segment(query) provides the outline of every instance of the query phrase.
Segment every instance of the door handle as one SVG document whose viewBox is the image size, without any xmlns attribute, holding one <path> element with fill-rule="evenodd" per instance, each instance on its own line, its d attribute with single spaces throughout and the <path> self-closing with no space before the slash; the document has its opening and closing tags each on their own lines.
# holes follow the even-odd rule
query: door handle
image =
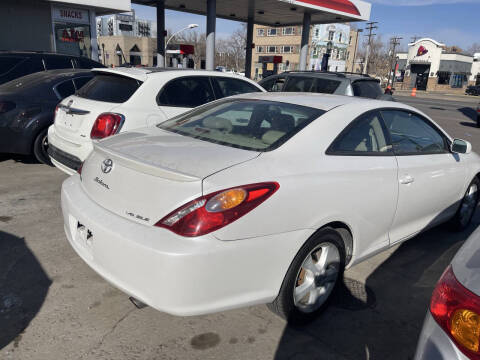
<svg viewBox="0 0 480 360">
<path fill-rule="evenodd" d="M 413 183 L 415 179 L 410 175 L 406 175 L 402 177 L 399 180 L 400 183 L 403 184 L 408 184 Z"/>
</svg>

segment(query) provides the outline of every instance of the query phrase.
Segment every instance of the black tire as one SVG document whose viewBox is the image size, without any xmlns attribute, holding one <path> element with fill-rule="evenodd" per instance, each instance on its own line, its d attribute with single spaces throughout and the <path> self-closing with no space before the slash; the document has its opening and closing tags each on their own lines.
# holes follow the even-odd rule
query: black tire
<svg viewBox="0 0 480 360">
<path fill-rule="evenodd" d="M 33 148 L 33 154 L 37 161 L 44 164 L 51 166 L 53 166 L 53 165 L 47 152 L 48 144 L 48 128 L 45 128 L 37 135 L 34 141 Z"/>
<path fill-rule="evenodd" d="M 462 231 L 469 226 L 472 219 L 474 215 L 479 201 L 480 191 L 480 181 L 476 176 L 469 185 L 462 200 L 461 199 L 460 205 L 454 217 L 450 221 L 451 228 L 455 231 Z M 469 205 L 471 200 L 472 202 L 473 210 L 465 215 L 462 211 L 465 211 L 465 207 L 467 206 L 467 200 Z M 473 196 L 473 198 L 468 196 L 469 192 L 471 191 L 472 187 L 476 187 L 476 190 Z"/>
<path fill-rule="evenodd" d="M 343 241 L 340 233 L 331 228 L 324 228 L 315 233 L 302 247 L 297 254 L 291 264 L 283 281 L 281 288 L 277 297 L 273 302 L 267 305 L 269 309 L 290 323 L 290 324 L 299 325 L 305 324 L 313 320 L 328 307 L 329 303 L 333 296 L 338 291 L 339 285 L 343 280 L 343 276 L 345 265 L 345 250 Z M 338 272 L 335 282 L 328 282 L 333 284 L 332 289 L 324 302 L 312 312 L 305 312 L 295 305 L 294 296 L 293 296 L 295 287 L 298 286 L 298 281 L 301 275 L 302 266 L 307 257 L 317 248 L 326 244 L 333 246 L 338 250 L 339 258 L 338 264 L 336 264 Z"/>
<path fill-rule="evenodd" d="M 480 115 L 477 115 L 477 127 L 480 127 Z"/>
</svg>

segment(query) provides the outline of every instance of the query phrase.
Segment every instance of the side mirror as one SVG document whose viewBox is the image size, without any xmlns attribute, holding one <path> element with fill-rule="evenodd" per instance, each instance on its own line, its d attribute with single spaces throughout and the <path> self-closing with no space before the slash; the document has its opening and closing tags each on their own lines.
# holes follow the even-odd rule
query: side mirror
<svg viewBox="0 0 480 360">
<path fill-rule="evenodd" d="M 464 154 L 468 154 L 472 151 L 472 147 L 471 143 L 465 140 L 459 139 L 454 139 L 451 145 L 451 152 L 454 153 Z"/>
</svg>

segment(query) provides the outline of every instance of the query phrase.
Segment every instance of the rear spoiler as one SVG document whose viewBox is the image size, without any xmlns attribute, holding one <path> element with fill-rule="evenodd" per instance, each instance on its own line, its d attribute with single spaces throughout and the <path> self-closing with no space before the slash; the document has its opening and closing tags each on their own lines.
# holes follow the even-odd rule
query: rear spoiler
<svg viewBox="0 0 480 360">
<path fill-rule="evenodd" d="M 110 158 L 126 167 L 146 174 L 155 176 L 175 181 L 186 182 L 192 182 L 201 180 L 201 178 L 172 169 L 145 162 L 141 159 L 130 156 L 126 154 L 115 151 L 101 145 L 101 143 L 94 141 L 94 150 L 98 153 L 102 154 L 107 157 Z"/>
<path fill-rule="evenodd" d="M 91 69 L 92 72 L 97 73 L 104 73 L 131 78 L 139 81 L 144 82 L 147 78 L 146 71 L 142 69 L 136 68 L 117 67 L 119 68 L 95 68 Z"/>
</svg>

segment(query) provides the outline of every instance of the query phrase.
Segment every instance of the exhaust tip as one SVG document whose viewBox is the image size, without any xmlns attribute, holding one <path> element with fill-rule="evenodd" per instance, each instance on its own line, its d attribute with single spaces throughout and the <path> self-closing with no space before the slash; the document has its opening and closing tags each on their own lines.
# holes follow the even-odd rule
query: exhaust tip
<svg viewBox="0 0 480 360">
<path fill-rule="evenodd" d="M 142 309 L 148 306 L 148 305 L 133 297 L 129 297 L 129 300 L 133 303 L 136 308 L 141 309 Z"/>
</svg>

